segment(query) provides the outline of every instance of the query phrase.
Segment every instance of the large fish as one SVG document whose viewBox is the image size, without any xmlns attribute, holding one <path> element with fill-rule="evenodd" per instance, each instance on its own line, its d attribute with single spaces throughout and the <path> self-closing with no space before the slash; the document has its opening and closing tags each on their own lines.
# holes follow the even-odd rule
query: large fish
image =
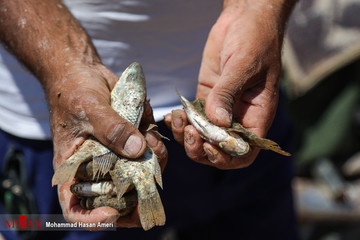
<svg viewBox="0 0 360 240">
<path fill-rule="evenodd" d="M 92 167 L 95 180 L 102 176 L 110 174 L 116 189 L 117 198 L 120 201 L 124 194 L 134 186 L 137 192 L 140 219 L 143 229 L 147 230 L 155 226 L 161 226 L 165 224 L 165 215 L 162 203 L 156 187 L 156 182 L 162 187 L 161 169 L 156 156 L 151 148 L 147 147 L 144 155 L 137 159 L 127 159 L 114 153 L 109 149 L 93 138 L 89 138 L 76 150 L 72 156 L 68 159 L 58 168 L 53 177 L 52 184 L 55 185 L 73 180 L 81 164 L 86 162 L 93 161 Z M 119 115 L 130 122 L 138 128 L 144 111 L 144 104 L 146 100 L 146 87 L 144 74 L 140 63 L 133 63 L 123 72 L 111 93 L 111 106 Z"/>
</svg>

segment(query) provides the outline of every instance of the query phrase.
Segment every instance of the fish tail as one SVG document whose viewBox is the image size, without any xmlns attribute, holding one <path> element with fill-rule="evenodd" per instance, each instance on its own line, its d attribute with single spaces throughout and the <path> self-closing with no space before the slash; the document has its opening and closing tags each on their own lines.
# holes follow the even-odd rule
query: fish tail
<svg viewBox="0 0 360 240">
<path fill-rule="evenodd" d="M 179 97 L 181 102 L 182 102 L 182 104 L 184 108 L 184 109 L 188 107 L 190 104 L 191 106 L 191 102 L 189 102 L 185 97 L 181 95 L 179 91 L 178 91 L 176 87 L 175 86 L 175 90 Z"/>
<path fill-rule="evenodd" d="M 145 198 L 141 198 L 141 196 L 140 195 L 138 201 L 139 209 L 139 213 L 141 224 L 144 230 L 148 230 L 155 226 L 163 226 L 165 223 L 166 218 L 165 215 L 164 209 L 161 201 L 160 196 L 157 190 L 155 190 L 154 194 Z"/>
<path fill-rule="evenodd" d="M 254 142 L 255 143 L 254 145 L 263 149 L 265 149 L 270 150 L 285 156 L 291 156 L 291 154 L 281 149 L 281 147 L 275 142 L 271 140 L 263 138 L 257 137 Z"/>
</svg>

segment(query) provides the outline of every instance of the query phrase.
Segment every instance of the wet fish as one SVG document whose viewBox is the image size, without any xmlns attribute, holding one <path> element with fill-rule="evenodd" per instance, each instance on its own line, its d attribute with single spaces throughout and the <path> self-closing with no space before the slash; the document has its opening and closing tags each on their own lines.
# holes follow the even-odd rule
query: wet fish
<svg viewBox="0 0 360 240">
<path fill-rule="evenodd" d="M 286 156 L 290 156 L 291 154 L 281 149 L 281 147 L 275 142 L 271 140 L 259 137 L 248 130 L 239 123 L 233 121 L 231 128 L 227 128 L 219 127 L 210 122 L 205 113 L 205 99 L 197 99 L 192 103 L 184 97 L 175 89 L 179 96 L 189 121 L 197 130 L 203 139 L 219 147 L 226 153 L 234 157 L 238 157 L 246 155 L 250 150 L 250 146 L 252 146 L 273 151 Z"/>
<path fill-rule="evenodd" d="M 80 204 L 83 208 L 88 209 L 92 209 L 100 207 L 107 206 L 111 207 L 117 210 L 120 214 L 120 216 L 124 216 L 132 212 L 136 207 L 138 203 L 137 199 L 138 199 L 137 193 L 136 190 L 132 190 L 124 195 L 119 201 L 117 197 L 114 197 L 110 195 L 102 195 L 95 197 L 91 198 L 81 198 Z"/>
<path fill-rule="evenodd" d="M 71 185 L 70 189 L 72 193 L 79 197 L 94 197 L 102 195 L 105 195 L 116 196 L 117 194 L 116 188 L 113 182 L 114 181 L 101 181 L 99 182 L 78 182 L 72 185 Z"/>
<path fill-rule="evenodd" d="M 86 162 L 81 164 L 78 169 L 76 173 L 75 178 L 76 178 L 82 181 L 93 181 L 95 178 L 93 172 L 93 161 L 89 161 L 91 162 Z M 111 180 L 111 177 L 109 173 L 108 174 L 102 175 L 96 178 L 98 180 Z"/>
<path fill-rule="evenodd" d="M 134 185 L 138 194 L 139 215 L 143 229 L 147 230 L 155 226 L 161 226 L 165 224 L 165 214 L 158 191 L 156 187 L 156 181 L 162 188 L 162 182 L 160 166 L 156 156 L 148 146 L 144 155 L 137 159 L 127 159 L 114 153 L 95 139 L 89 138 L 76 150 L 72 156 L 61 165 L 54 174 L 52 184 L 56 185 L 73 179 L 80 165 L 85 162 L 93 161 L 92 167 L 93 171 L 93 178 L 96 179 L 109 173 L 115 185 L 118 201 L 120 201 L 126 191 Z M 141 118 L 144 110 L 144 104 L 146 100 L 146 92 L 145 79 L 141 65 L 138 63 L 133 63 L 123 72 L 111 93 L 111 106 L 119 115 L 133 124 L 134 126 L 139 127 Z"/>
</svg>

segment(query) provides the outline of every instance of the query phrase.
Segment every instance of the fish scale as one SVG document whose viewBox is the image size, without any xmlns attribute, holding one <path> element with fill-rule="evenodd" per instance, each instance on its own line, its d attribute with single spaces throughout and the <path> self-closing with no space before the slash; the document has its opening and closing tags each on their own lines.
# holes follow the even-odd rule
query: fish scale
<svg viewBox="0 0 360 240">
<path fill-rule="evenodd" d="M 140 124 L 144 109 L 144 102 L 146 97 L 145 80 L 144 80 L 139 83 L 138 79 L 144 79 L 143 72 L 140 65 L 138 67 L 134 67 L 133 71 L 127 70 L 121 75 L 116 85 L 111 93 L 111 105 L 114 110 L 118 113 L 118 115 L 127 120 L 136 127 L 138 128 Z M 93 172 L 94 170 L 93 176 L 106 175 L 114 165 L 118 157 L 109 150 L 109 152 L 107 152 L 102 155 L 96 155 L 93 159 L 94 163 Z"/>
<path fill-rule="evenodd" d="M 156 156 L 151 148 L 147 147 L 143 156 L 137 159 L 127 159 L 114 153 L 95 139 L 89 138 L 76 150 L 72 156 L 68 159 L 56 170 L 51 184 L 56 185 L 73 179 L 81 163 L 93 161 L 93 177 L 103 175 L 109 172 L 116 188 L 118 201 L 120 201 L 124 193 L 128 190 L 131 185 L 135 185 L 138 197 L 139 214 L 141 225 L 145 231 L 155 226 L 161 226 L 165 224 L 165 214 L 158 191 L 156 187 L 156 182 L 162 187 L 161 169 Z M 145 79 L 141 65 L 138 63 L 133 63 L 123 72 L 111 93 L 111 106 L 120 116 L 132 123 L 135 127 L 139 127 L 141 118 L 144 110 L 144 104 L 146 97 Z"/>
</svg>

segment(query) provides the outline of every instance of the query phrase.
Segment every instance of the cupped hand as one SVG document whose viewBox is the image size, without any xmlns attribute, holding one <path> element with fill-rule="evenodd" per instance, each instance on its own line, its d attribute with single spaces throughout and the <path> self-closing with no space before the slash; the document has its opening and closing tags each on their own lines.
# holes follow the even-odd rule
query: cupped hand
<svg viewBox="0 0 360 240">
<path fill-rule="evenodd" d="M 56 170 L 65 160 L 71 156 L 78 146 L 90 136 L 93 136 L 105 145 L 115 152 L 125 157 L 134 158 L 141 156 L 145 152 L 146 144 L 150 146 L 158 157 L 160 164 L 163 170 L 167 160 L 167 151 L 159 136 L 151 130 L 143 134 L 129 122 L 118 115 L 110 106 L 110 91 L 114 86 L 118 78 L 110 71 L 102 65 L 99 64 L 95 66 L 74 66 L 68 69 L 67 73 L 57 80 L 55 84 L 46 89 L 51 115 L 51 125 L 54 147 L 54 170 Z M 112 222 L 119 227 L 141 227 L 137 210 L 130 215 L 119 218 L 119 214 L 115 209 L 108 207 L 103 207 L 90 210 L 81 209 L 80 202 L 70 191 L 71 182 L 58 185 L 59 200 L 65 217 L 67 221 L 72 222 L 96 223 L 101 222 L 108 223 Z M 142 123 L 146 125 L 154 122 L 150 104 L 146 104 L 144 113 Z M 88 229 L 91 230 L 102 230 L 100 229 Z"/>
<path fill-rule="evenodd" d="M 260 137 L 265 137 L 275 115 L 278 101 L 279 79 L 281 72 L 281 48 L 283 36 L 283 23 L 275 17 L 274 9 L 256 8 L 245 3 L 235 6 L 225 7 L 209 35 L 204 49 L 196 97 L 206 99 L 205 112 L 210 121 L 221 127 L 230 127 L 233 120 L 239 122 L 245 127 Z M 177 110 L 165 116 L 165 121 L 172 130 L 176 140 L 184 145 L 187 155 L 193 160 L 200 163 L 210 165 L 222 169 L 233 169 L 249 166 L 255 159 L 260 149 L 253 148 L 246 156 L 233 158 L 225 153 L 219 148 L 203 140 L 193 126 L 189 124 L 184 111 Z"/>
</svg>

